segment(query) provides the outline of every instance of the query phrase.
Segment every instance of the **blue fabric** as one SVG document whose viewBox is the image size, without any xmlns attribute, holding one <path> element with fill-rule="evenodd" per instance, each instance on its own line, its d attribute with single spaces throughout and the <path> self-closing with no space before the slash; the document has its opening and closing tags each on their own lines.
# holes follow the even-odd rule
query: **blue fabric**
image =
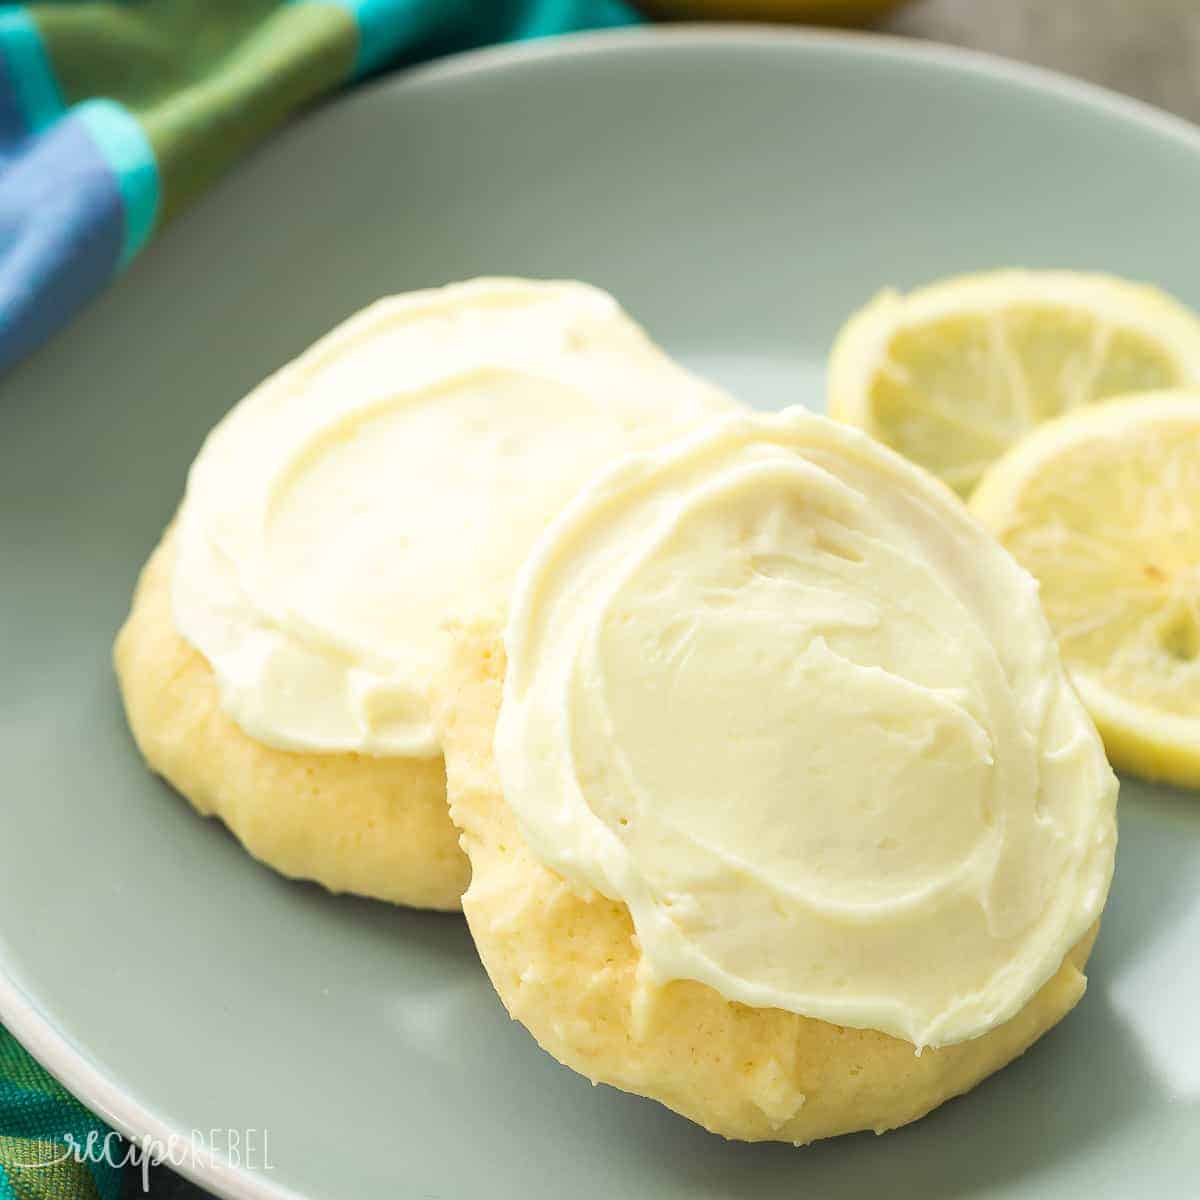
<svg viewBox="0 0 1200 1200">
<path fill-rule="evenodd" d="M 159 204 L 159 175 L 154 153 L 139 123 L 124 107 L 111 100 L 95 99 L 81 104 L 77 110 L 116 181 L 122 202 L 124 233 L 118 268 L 126 266 L 147 241 L 153 227 Z"/>
<path fill-rule="evenodd" d="M 125 242 L 125 217 L 120 187 L 110 165 L 91 135 L 86 119 L 74 111 L 57 120 L 36 137 L 27 137 L 14 147 L 5 147 L 6 164 L 0 175 L 0 370 L 6 369 L 43 340 L 107 284 L 118 267 Z"/>
<path fill-rule="evenodd" d="M 41 342 L 106 284 L 119 264 L 125 240 L 125 217 L 119 181 L 91 132 L 88 116 L 66 111 L 38 31 L 23 9 L 8 5 L 0 10 L 0 370 L 5 369 Z"/>
</svg>

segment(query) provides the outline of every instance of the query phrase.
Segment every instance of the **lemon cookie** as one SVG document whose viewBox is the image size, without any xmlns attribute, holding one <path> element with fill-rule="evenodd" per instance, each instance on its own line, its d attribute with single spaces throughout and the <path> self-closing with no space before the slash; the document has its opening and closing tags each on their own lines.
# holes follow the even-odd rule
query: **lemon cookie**
<svg viewBox="0 0 1200 1200">
<path fill-rule="evenodd" d="M 1058 1021 L 1083 994 L 1085 963 L 1114 868 L 1116 784 L 1094 728 L 1065 678 L 1032 580 L 939 483 L 856 431 L 793 409 L 782 416 L 732 416 L 663 451 L 632 457 L 576 498 L 525 563 L 504 638 L 479 621 L 462 630 L 435 705 L 446 758 L 451 809 L 474 871 L 463 905 L 482 959 L 503 1002 L 552 1055 L 590 1078 L 655 1098 L 725 1137 L 802 1142 L 859 1129 L 885 1130 L 912 1120 L 1006 1064 Z"/>
<path fill-rule="evenodd" d="M 580 284 L 485 280 L 383 300 L 345 323 L 250 394 L 213 430 L 193 466 L 175 526 L 147 566 L 116 648 L 116 663 L 132 729 L 146 759 L 203 812 L 219 815 L 254 855 L 288 875 L 316 880 L 328 887 L 425 907 L 456 908 L 469 872 L 446 811 L 441 747 L 431 724 L 426 688 L 444 653 L 443 617 L 448 610 L 502 617 L 519 563 L 546 524 L 598 467 L 633 447 L 653 445 L 732 403 L 665 357 L 605 293 Z"/>
</svg>

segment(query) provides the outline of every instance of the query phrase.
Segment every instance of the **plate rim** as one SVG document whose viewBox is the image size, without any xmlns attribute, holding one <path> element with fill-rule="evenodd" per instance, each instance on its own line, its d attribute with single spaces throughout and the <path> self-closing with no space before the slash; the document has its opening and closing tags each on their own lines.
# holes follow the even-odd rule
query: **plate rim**
<svg viewBox="0 0 1200 1200">
<path fill-rule="evenodd" d="M 913 61 L 965 76 L 983 77 L 1137 125 L 1182 145 L 1200 157 L 1200 127 L 1185 118 L 1099 84 L 986 51 L 897 34 L 743 22 L 684 22 L 586 31 L 465 51 L 385 74 L 290 124 L 276 143 L 294 134 L 309 122 L 332 119 L 382 90 L 401 91 L 453 84 L 463 79 L 521 68 L 547 60 L 585 57 L 614 52 L 685 51 L 720 44 L 763 50 L 826 51 L 853 57 L 866 53 L 880 59 Z M 11 974 L 0 952 L 0 1023 L 68 1091 L 132 1142 L 141 1145 L 145 1139 L 164 1147 L 179 1141 L 193 1146 L 192 1133 L 155 1114 L 96 1064 L 34 1001 Z M 302 1194 L 205 1147 L 171 1170 L 225 1200 L 306 1200 Z M 198 203 L 218 202 L 218 188 Z"/>
</svg>

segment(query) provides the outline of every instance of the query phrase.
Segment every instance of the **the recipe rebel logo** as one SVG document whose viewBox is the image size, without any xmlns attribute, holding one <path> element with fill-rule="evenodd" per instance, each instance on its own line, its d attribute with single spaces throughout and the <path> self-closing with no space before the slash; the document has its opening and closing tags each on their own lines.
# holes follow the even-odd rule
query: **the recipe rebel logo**
<svg viewBox="0 0 1200 1200">
<path fill-rule="evenodd" d="M 51 1167 L 66 1162 L 85 1164 L 104 1164 L 116 1168 L 132 1167 L 140 1172 L 142 1194 L 149 1194 L 151 1168 L 165 1165 L 177 1171 L 191 1169 L 202 1171 L 217 1164 L 269 1172 L 275 1168 L 270 1152 L 270 1135 L 267 1129 L 216 1129 L 192 1130 L 185 1136 L 173 1134 L 165 1139 L 147 1135 L 137 1139 L 126 1138 L 114 1132 L 90 1131 L 83 1139 L 69 1130 L 55 1143 L 53 1156 L 17 1164 L 18 1171 Z"/>
</svg>

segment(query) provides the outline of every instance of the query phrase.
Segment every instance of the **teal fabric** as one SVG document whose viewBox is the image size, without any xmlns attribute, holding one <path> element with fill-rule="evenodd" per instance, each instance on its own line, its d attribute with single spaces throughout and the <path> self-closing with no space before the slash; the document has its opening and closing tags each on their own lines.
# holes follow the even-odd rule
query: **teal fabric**
<svg viewBox="0 0 1200 1200">
<path fill-rule="evenodd" d="M 489 0 L 482 4 L 475 0 L 335 0 L 352 14 L 361 32 L 354 70 L 357 79 L 386 66 L 423 56 L 420 49 L 439 51 L 464 49 L 496 42 L 533 39 L 580 28 L 601 28 L 628 24 L 635 19 L 631 8 L 621 0 Z"/>
<path fill-rule="evenodd" d="M 78 113 L 116 180 L 123 209 L 123 238 L 117 267 L 123 269 L 148 240 L 159 206 L 160 187 L 157 164 L 152 147 L 137 120 L 121 104 L 105 99 L 92 99 L 78 106 Z"/>
<path fill-rule="evenodd" d="M 17 103 L 30 129 L 36 131 L 48 125 L 63 112 L 65 105 L 46 54 L 39 30 L 23 7 L 6 6 L 0 10 L 0 50 L 9 76 L 13 82 Z"/>
<path fill-rule="evenodd" d="M 75 1148 L 101 1144 L 110 1131 L 25 1053 L 12 1036 L 0 1028 L 0 1200 L 86 1200 L 118 1200 L 121 1194 L 123 1152 L 111 1155 L 75 1153 Z"/>
</svg>

